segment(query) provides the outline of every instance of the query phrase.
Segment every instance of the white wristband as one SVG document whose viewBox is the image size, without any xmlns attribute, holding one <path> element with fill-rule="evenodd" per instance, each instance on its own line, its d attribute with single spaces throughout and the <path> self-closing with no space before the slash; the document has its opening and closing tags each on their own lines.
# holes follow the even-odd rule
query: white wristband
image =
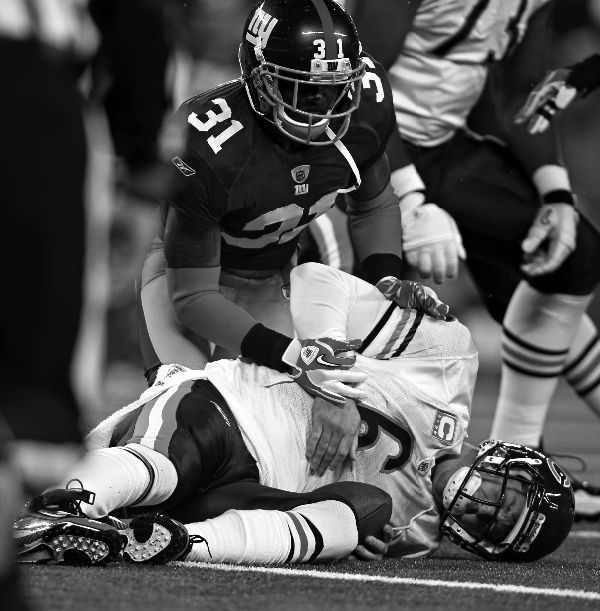
<svg viewBox="0 0 600 611">
<path fill-rule="evenodd" d="M 540 196 L 542 196 L 552 191 L 571 191 L 571 187 L 567 170 L 563 166 L 549 164 L 541 166 L 533 173 L 532 180 Z"/>
<path fill-rule="evenodd" d="M 410 164 L 394 171 L 391 174 L 391 185 L 396 196 L 401 199 L 408 193 L 414 191 L 425 191 L 425 186 L 414 165 Z"/>
</svg>

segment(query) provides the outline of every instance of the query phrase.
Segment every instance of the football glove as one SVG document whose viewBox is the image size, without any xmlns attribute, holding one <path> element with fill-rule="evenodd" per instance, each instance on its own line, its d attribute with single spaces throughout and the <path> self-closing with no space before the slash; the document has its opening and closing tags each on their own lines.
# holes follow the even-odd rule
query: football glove
<svg viewBox="0 0 600 611">
<path fill-rule="evenodd" d="M 456 277 L 458 273 L 459 259 L 465 259 L 466 255 L 460 233 L 454 220 L 448 213 L 433 203 L 422 203 L 426 200 L 421 192 L 408 192 L 400 201 L 400 206 L 402 217 L 402 239 L 403 249 L 407 262 L 418 270 L 421 277 L 428 278 L 432 276 L 436 283 L 441 283 L 445 277 L 452 278 Z"/>
<path fill-rule="evenodd" d="M 556 270 L 574 249 L 576 245 L 576 234 L 579 214 L 572 204 L 552 203 L 542 205 L 525 239 L 522 243 L 522 249 L 525 263 L 521 266 L 522 271 L 531 276 L 537 276 L 547 274 Z"/>
<path fill-rule="evenodd" d="M 527 122 L 527 131 L 531 134 L 536 134 L 544 132 L 550 124 L 556 113 L 566 108 L 577 96 L 578 90 L 566 83 L 570 70 L 565 68 L 561 68 L 550 72 L 530 93 L 525 103 L 515 116 L 515 123 L 519 124 Z"/>
<path fill-rule="evenodd" d="M 367 375 L 363 373 L 346 371 L 354 366 L 356 358 L 353 352 L 361 346 L 362 340 L 354 340 L 344 341 L 324 337 L 320 338 L 300 340 L 294 338 L 282 356 L 282 361 L 291 367 L 290 376 L 312 396 L 319 396 L 335 404 L 344 406 L 346 397 L 355 399 L 362 398 L 365 392 L 347 385 L 366 381 Z"/>
<path fill-rule="evenodd" d="M 448 305 L 440 301 L 435 292 L 431 289 L 416 282 L 405 280 L 400 280 L 392 276 L 383 278 L 376 284 L 376 288 L 389 300 L 394 302 L 403 308 L 411 308 L 424 313 L 439 320 L 453 321 L 454 317 L 450 313 L 450 309 Z"/>
</svg>

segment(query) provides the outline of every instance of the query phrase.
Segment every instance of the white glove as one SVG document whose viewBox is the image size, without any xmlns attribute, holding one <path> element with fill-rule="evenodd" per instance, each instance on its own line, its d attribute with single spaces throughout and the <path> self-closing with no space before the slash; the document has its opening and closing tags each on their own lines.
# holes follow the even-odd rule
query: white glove
<svg viewBox="0 0 600 611">
<path fill-rule="evenodd" d="M 322 338 L 299 340 L 294 338 L 284 353 L 282 361 L 291 367 L 291 377 L 312 396 L 319 396 L 333 403 L 344 406 L 346 397 L 359 399 L 365 396 L 366 392 L 347 385 L 364 382 L 367 378 L 366 373 L 346 371 L 354 366 L 356 358 L 353 351 L 361 347 L 362 341 L 358 340 L 341 341 L 330 338 Z"/>
<path fill-rule="evenodd" d="M 439 284 L 443 281 L 444 277 L 455 278 L 458 274 L 459 259 L 465 259 L 466 255 L 460 233 L 454 220 L 449 214 L 435 204 L 431 203 L 424 203 L 424 195 L 419 192 L 410 192 L 400 199 L 400 206 L 402 217 L 402 234 L 403 249 L 408 263 L 419 271 L 420 276 L 427 279 L 433 275 L 434 281 Z"/>
<path fill-rule="evenodd" d="M 566 80 L 570 72 L 570 69 L 562 68 L 549 72 L 546 76 L 530 93 L 525 103 L 515 116 L 515 123 L 520 124 L 528 121 L 527 130 L 530 134 L 541 133 L 545 131 L 556 114 L 568 106 L 575 98 L 578 92 L 576 88 L 566 84 Z"/>
<path fill-rule="evenodd" d="M 575 248 L 577 228 L 579 217 L 577 210 L 570 204 L 552 203 L 542 205 L 525 239 L 522 243 L 522 249 L 525 263 L 521 266 L 522 271 L 531 276 L 543 275 L 555 271 Z"/>
</svg>

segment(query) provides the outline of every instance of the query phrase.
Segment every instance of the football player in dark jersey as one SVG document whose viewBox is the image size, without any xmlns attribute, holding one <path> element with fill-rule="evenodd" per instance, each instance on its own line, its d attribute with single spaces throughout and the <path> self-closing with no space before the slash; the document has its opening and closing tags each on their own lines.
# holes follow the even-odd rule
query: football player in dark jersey
<svg viewBox="0 0 600 611">
<path fill-rule="evenodd" d="M 139 288 L 142 352 L 149 382 L 161 363 L 177 362 L 199 369 L 210 359 L 239 355 L 281 371 L 296 363 L 299 345 L 291 341 L 292 327 L 287 296 L 289 271 L 294 264 L 300 234 L 311 221 L 331 208 L 339 194 L 345 194 L 354 245 L 367 279 L 374 284 L 387 275 L 399 277 L 401 262 L 401 223 L 397 198 L 392 191 L 385 147 L 395 125 L 390 87 L 384 69 L 362 51 L 357 32 L 349 15 L 333 0 L 266 0 L 254 6 L 245 24 L 238 54 L 243 76 L 184 102 L 177 116 L 188 127 L 185 151 L 172 159 L 178 179 L 172 196 L 162 210 L 161 228 L 143 267 Z M 358 382 L 351 372 L 336 373 L 348 383 Z M 324 394 L 317 383 L 314 394 Z M 340 400 L 326 392 L 326 399 Z"/>
<path fill-rule="evenodd" d="M 178 362 L 200 369 L 211 356 L 208 341 L 216 345 L 215 356 L 240 355 L 282 371 L 289 366 L 281 359 L 290 343 L 292 329 L 286 293 L 289 270 L 293 265 L 300 235 L 306 225 L 333 206 L 338 193 L 347 193 L 353 239 L 368 280 L 374 283 L 386 276 L 399 276 L 401 260 L 400 213 L 391 187 L 385 147 L 394 126 L 391 92 L 384 70 L 362 51 L 356 30 L 350 16 L 333 0 L 265 0 L 252 9 L 245 26 L 239 52 L 242 78 L 190 99 L 180 107 L 179 117 L 188 127 L 186 150 L 172 160 L 181 179 L 163 212 L 163 229 L 144 265 L 141 284 L 144 362 L 149 379 L 161 363 Z"/>
<path fill-rule="evenodd" d="M 546 131 L 554 117 L 578 97 L 584 97 L 600 86 L 600 54 L 595 54 L 570 67 L 549 71 L 542 81 L 537 84 L 530 94 L 526 102 L 514 118 L 517 123 L 527 123 L 528 132 L 534 134 Z"/>
<path fill-rule="evenodd" d="M 491 315 L 502 324 L 502 380 L 491 436 L 536 447 L 540 443 L 546 412 L 561 374 L 597 414 L 600 410 L 600 348 L 597 331 L 586 310 L 600 278 L 600 234 L 578 208 L 552 127 L 533 137 L 512 120 L 532 87 L 545 74 L 543 47 L 553 4 L 548 0 L 506 0 L 451 2 L 424 0 L 408 3 L 382 0 L 362 11 L 360 2 L 355 8 L 364 47 L 389 69 L 399 134 L 388 151 L 392 168 L 392 183 L 400 199 L 403 220 L 403 244 L 407 261 L 438 282 L 456 274 L 456 254 L 464 242 L 469 270 Z M 381 23 L 394 24 L 393 35 L 380 36 Z M 482 137 L 469 130 L 467 125 L 493 137 Z M 600 513 L 598 500 L 594 512 Z"/>
</svg>

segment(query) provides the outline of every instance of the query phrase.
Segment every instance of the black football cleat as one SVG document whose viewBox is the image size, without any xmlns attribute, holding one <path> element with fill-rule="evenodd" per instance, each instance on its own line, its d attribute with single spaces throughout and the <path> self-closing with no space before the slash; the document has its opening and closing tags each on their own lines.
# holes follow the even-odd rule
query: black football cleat
<svg viewBox="0 0 600 611">
<path fill-rule="evenodd" d="M 187 530 L 183 524 L 163 514 L 158 513 L 141 515 L 132 519 L 124 530 L 119 530 L 120 534 L 126 536 L 127 542 L 122 554 L 124 560 L 128 562 L 148 564 L 161 564 L 180 559 L 184 559 L 191 548 L 191 542 Z"/>
<path fill-rule="evenodd" d="M 80 502 L 93 503 L 94 493 L 81 489 L 58 489 L 47 492 L 31 500 L 26 506 L 24 514 L 15 521 L 13 532 L 16 548 L 16 561 L 23 563 L 35 563 L 66 564 L 84 566 L 104 564 L 109 561 L 118 559 L 127 541 L 113 525 L 86 517 L 80 507 Z"/>
</svg>

